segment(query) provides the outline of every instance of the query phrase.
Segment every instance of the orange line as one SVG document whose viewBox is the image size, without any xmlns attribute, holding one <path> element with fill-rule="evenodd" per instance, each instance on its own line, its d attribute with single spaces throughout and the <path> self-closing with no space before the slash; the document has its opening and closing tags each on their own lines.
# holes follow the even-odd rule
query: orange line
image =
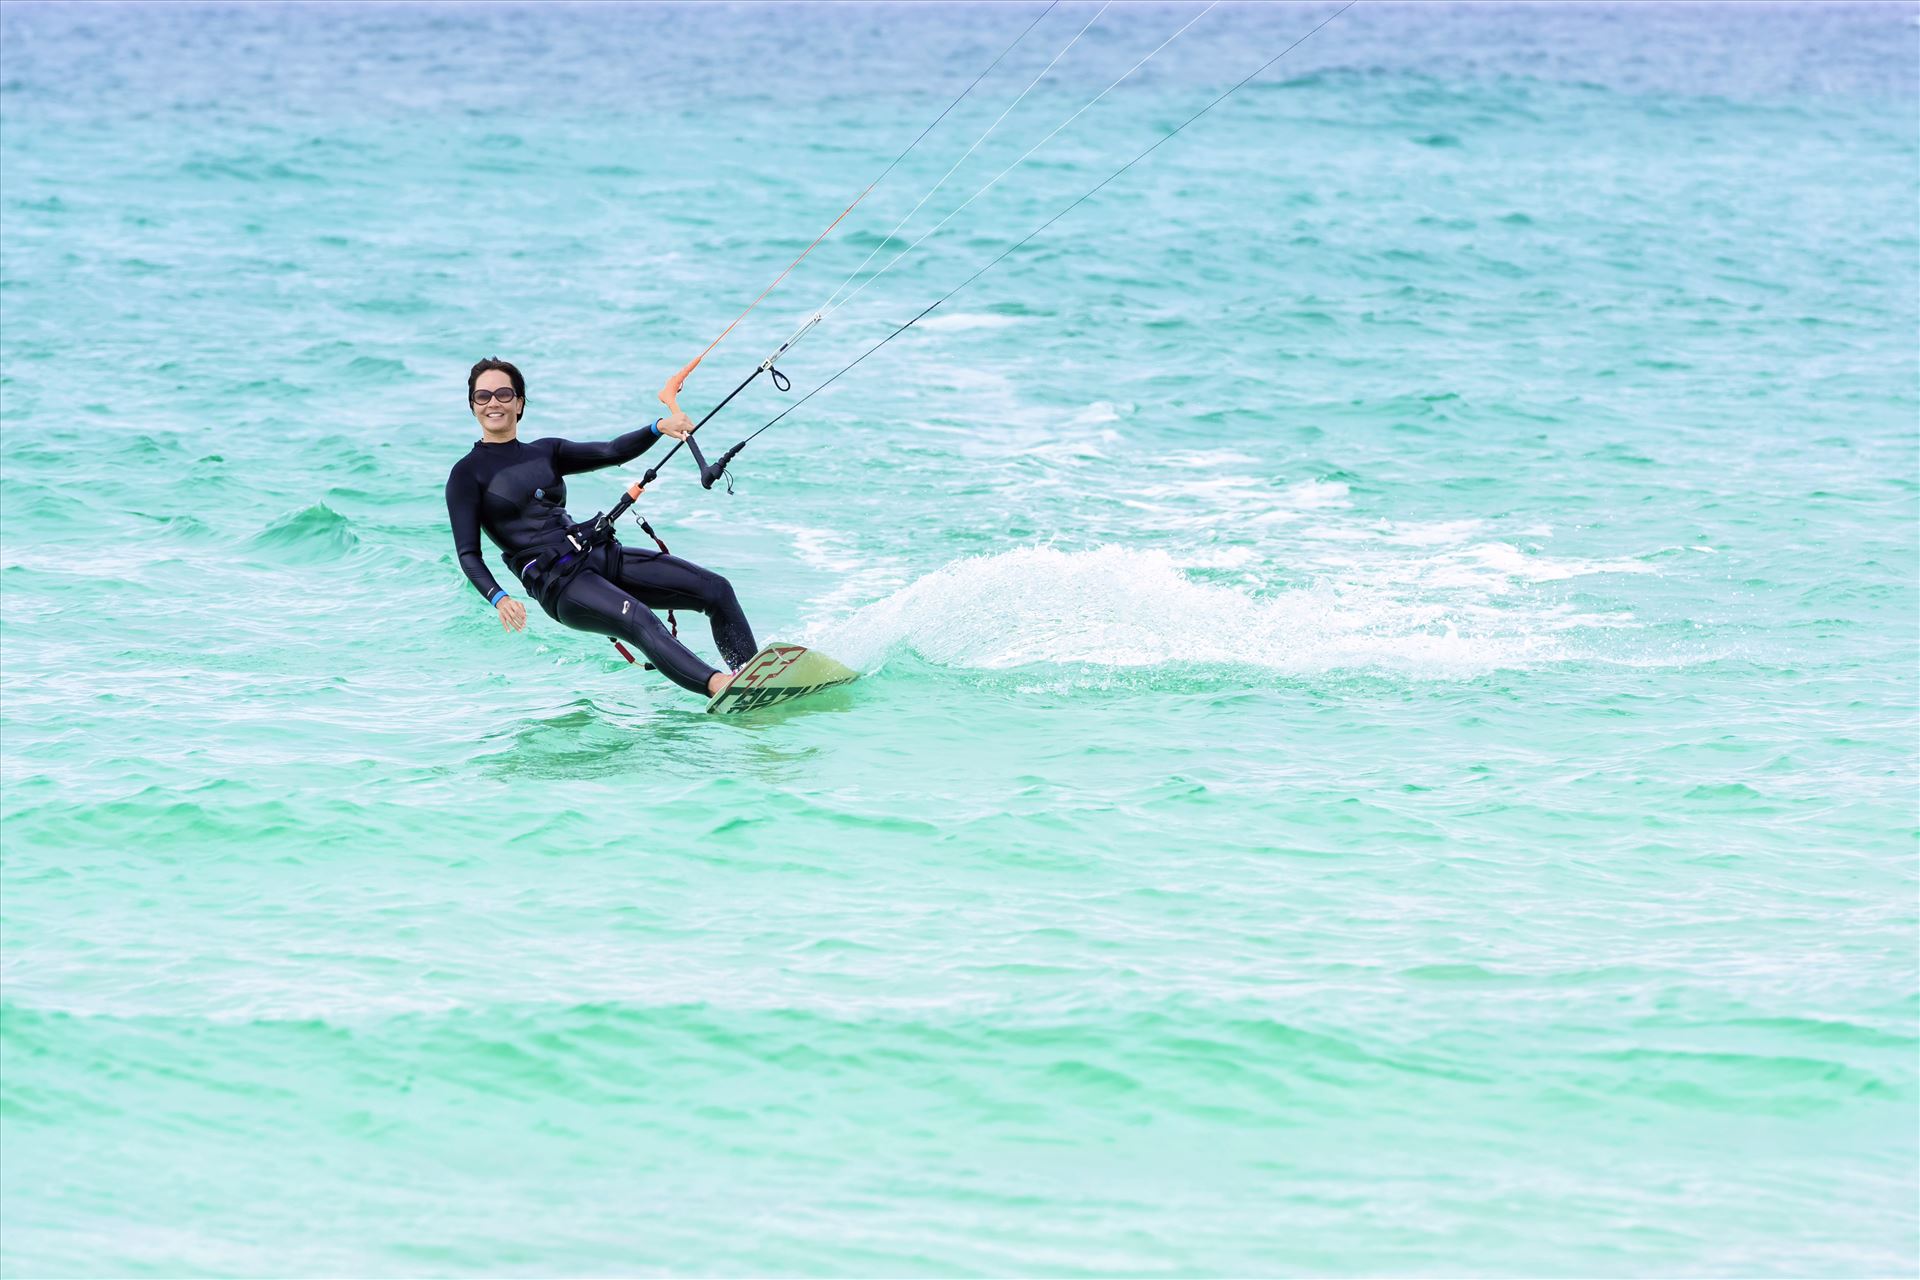
<svg viewBox="0 0 1920 1280">
<path fill-rule="evenodd" d="M 809 245 L 749 305 L 699 354 L 701 359 L 712 350 L 767 296 L 781 283 L 784 279 L 871 191 L 877 183 L 870 183 Z"/>
</svg>

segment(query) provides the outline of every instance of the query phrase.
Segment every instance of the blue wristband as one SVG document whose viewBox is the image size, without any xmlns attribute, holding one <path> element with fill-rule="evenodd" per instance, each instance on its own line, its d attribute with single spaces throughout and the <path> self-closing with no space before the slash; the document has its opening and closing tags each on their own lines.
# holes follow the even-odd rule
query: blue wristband
<svg viewBox="0 0 1920 1280">
<path fill-rule="evenodd" d="M 661 419 L 657 419 L 650 427 L 651 432 L 657 437 L 661 435 L 660 426 Z"/>
<path fill-rule="evenodd" d="M 507 592 L 502 588 L 497 587 L 495 591 L 489 598 L 489 603 L 497 607 L 499 601 L 507 596 Z"/>
</svg>

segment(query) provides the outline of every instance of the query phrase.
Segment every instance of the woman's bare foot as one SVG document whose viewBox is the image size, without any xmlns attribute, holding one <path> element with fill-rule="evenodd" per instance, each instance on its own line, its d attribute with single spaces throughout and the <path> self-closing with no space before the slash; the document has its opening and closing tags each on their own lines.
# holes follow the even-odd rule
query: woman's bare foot
<svg viewBox="0 0 1920 1280">
<path fill-rule="evenodd" d="M 721 672 L 716 672 L 709 678 L 708 687 L 709 696 L 716 696 L 730 685 L 736 677 L 732 674 Z"/>
</svg>

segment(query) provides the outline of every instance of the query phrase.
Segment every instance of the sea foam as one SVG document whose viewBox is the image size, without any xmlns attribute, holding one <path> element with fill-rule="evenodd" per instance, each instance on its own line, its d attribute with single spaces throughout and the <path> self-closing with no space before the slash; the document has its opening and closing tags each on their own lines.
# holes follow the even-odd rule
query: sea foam
<svg viewBox="0 0 1920 1280">
<path fill-rule="evenodd" d="M 817 626 L 810 641 L 855 664 L 872 670 L 895 652 L 908 651 L 945 666 L 992 670 L 1046 663 L 1132 668 L 1179 665 L 1246 667 L 1298 674 L 1345 669 L 1460 676 L 1563 659 L 1570 651 L 1547 611 L 1498 610 L 1464 602 L 1458 607 L 1337 583 L 1317 583 L 1272 594 L 1191 577 L 1165 552 L 1109 546 L 1079 552 L 1040 546 L 953 562 L 844 618 Z"/>
</svg>

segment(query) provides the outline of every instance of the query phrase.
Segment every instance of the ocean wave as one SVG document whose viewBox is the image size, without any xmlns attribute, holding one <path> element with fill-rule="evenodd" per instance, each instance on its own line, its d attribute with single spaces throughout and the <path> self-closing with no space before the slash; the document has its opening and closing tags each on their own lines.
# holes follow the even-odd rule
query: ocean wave
<svg viewBox="0 0 1920 1280">
<path fill-rule="evenodd" d="M 321 502 L 276 520 L 252 538 L 252 546 L 278 553 L 284 558 L 303 563 L 323 561 L 351 552 L 360 545 L 351 520 Z"/>
<path fill-rule="evenodd" d="M 1016 325 L 1021 322 L 1019 317 L 995 314 L 969 313 L 956 313 L 947 315 L 937 315 L 918 322 L 918 328 L 931 331 L 966 331 L 1000 329 Z"/>
</svg>

